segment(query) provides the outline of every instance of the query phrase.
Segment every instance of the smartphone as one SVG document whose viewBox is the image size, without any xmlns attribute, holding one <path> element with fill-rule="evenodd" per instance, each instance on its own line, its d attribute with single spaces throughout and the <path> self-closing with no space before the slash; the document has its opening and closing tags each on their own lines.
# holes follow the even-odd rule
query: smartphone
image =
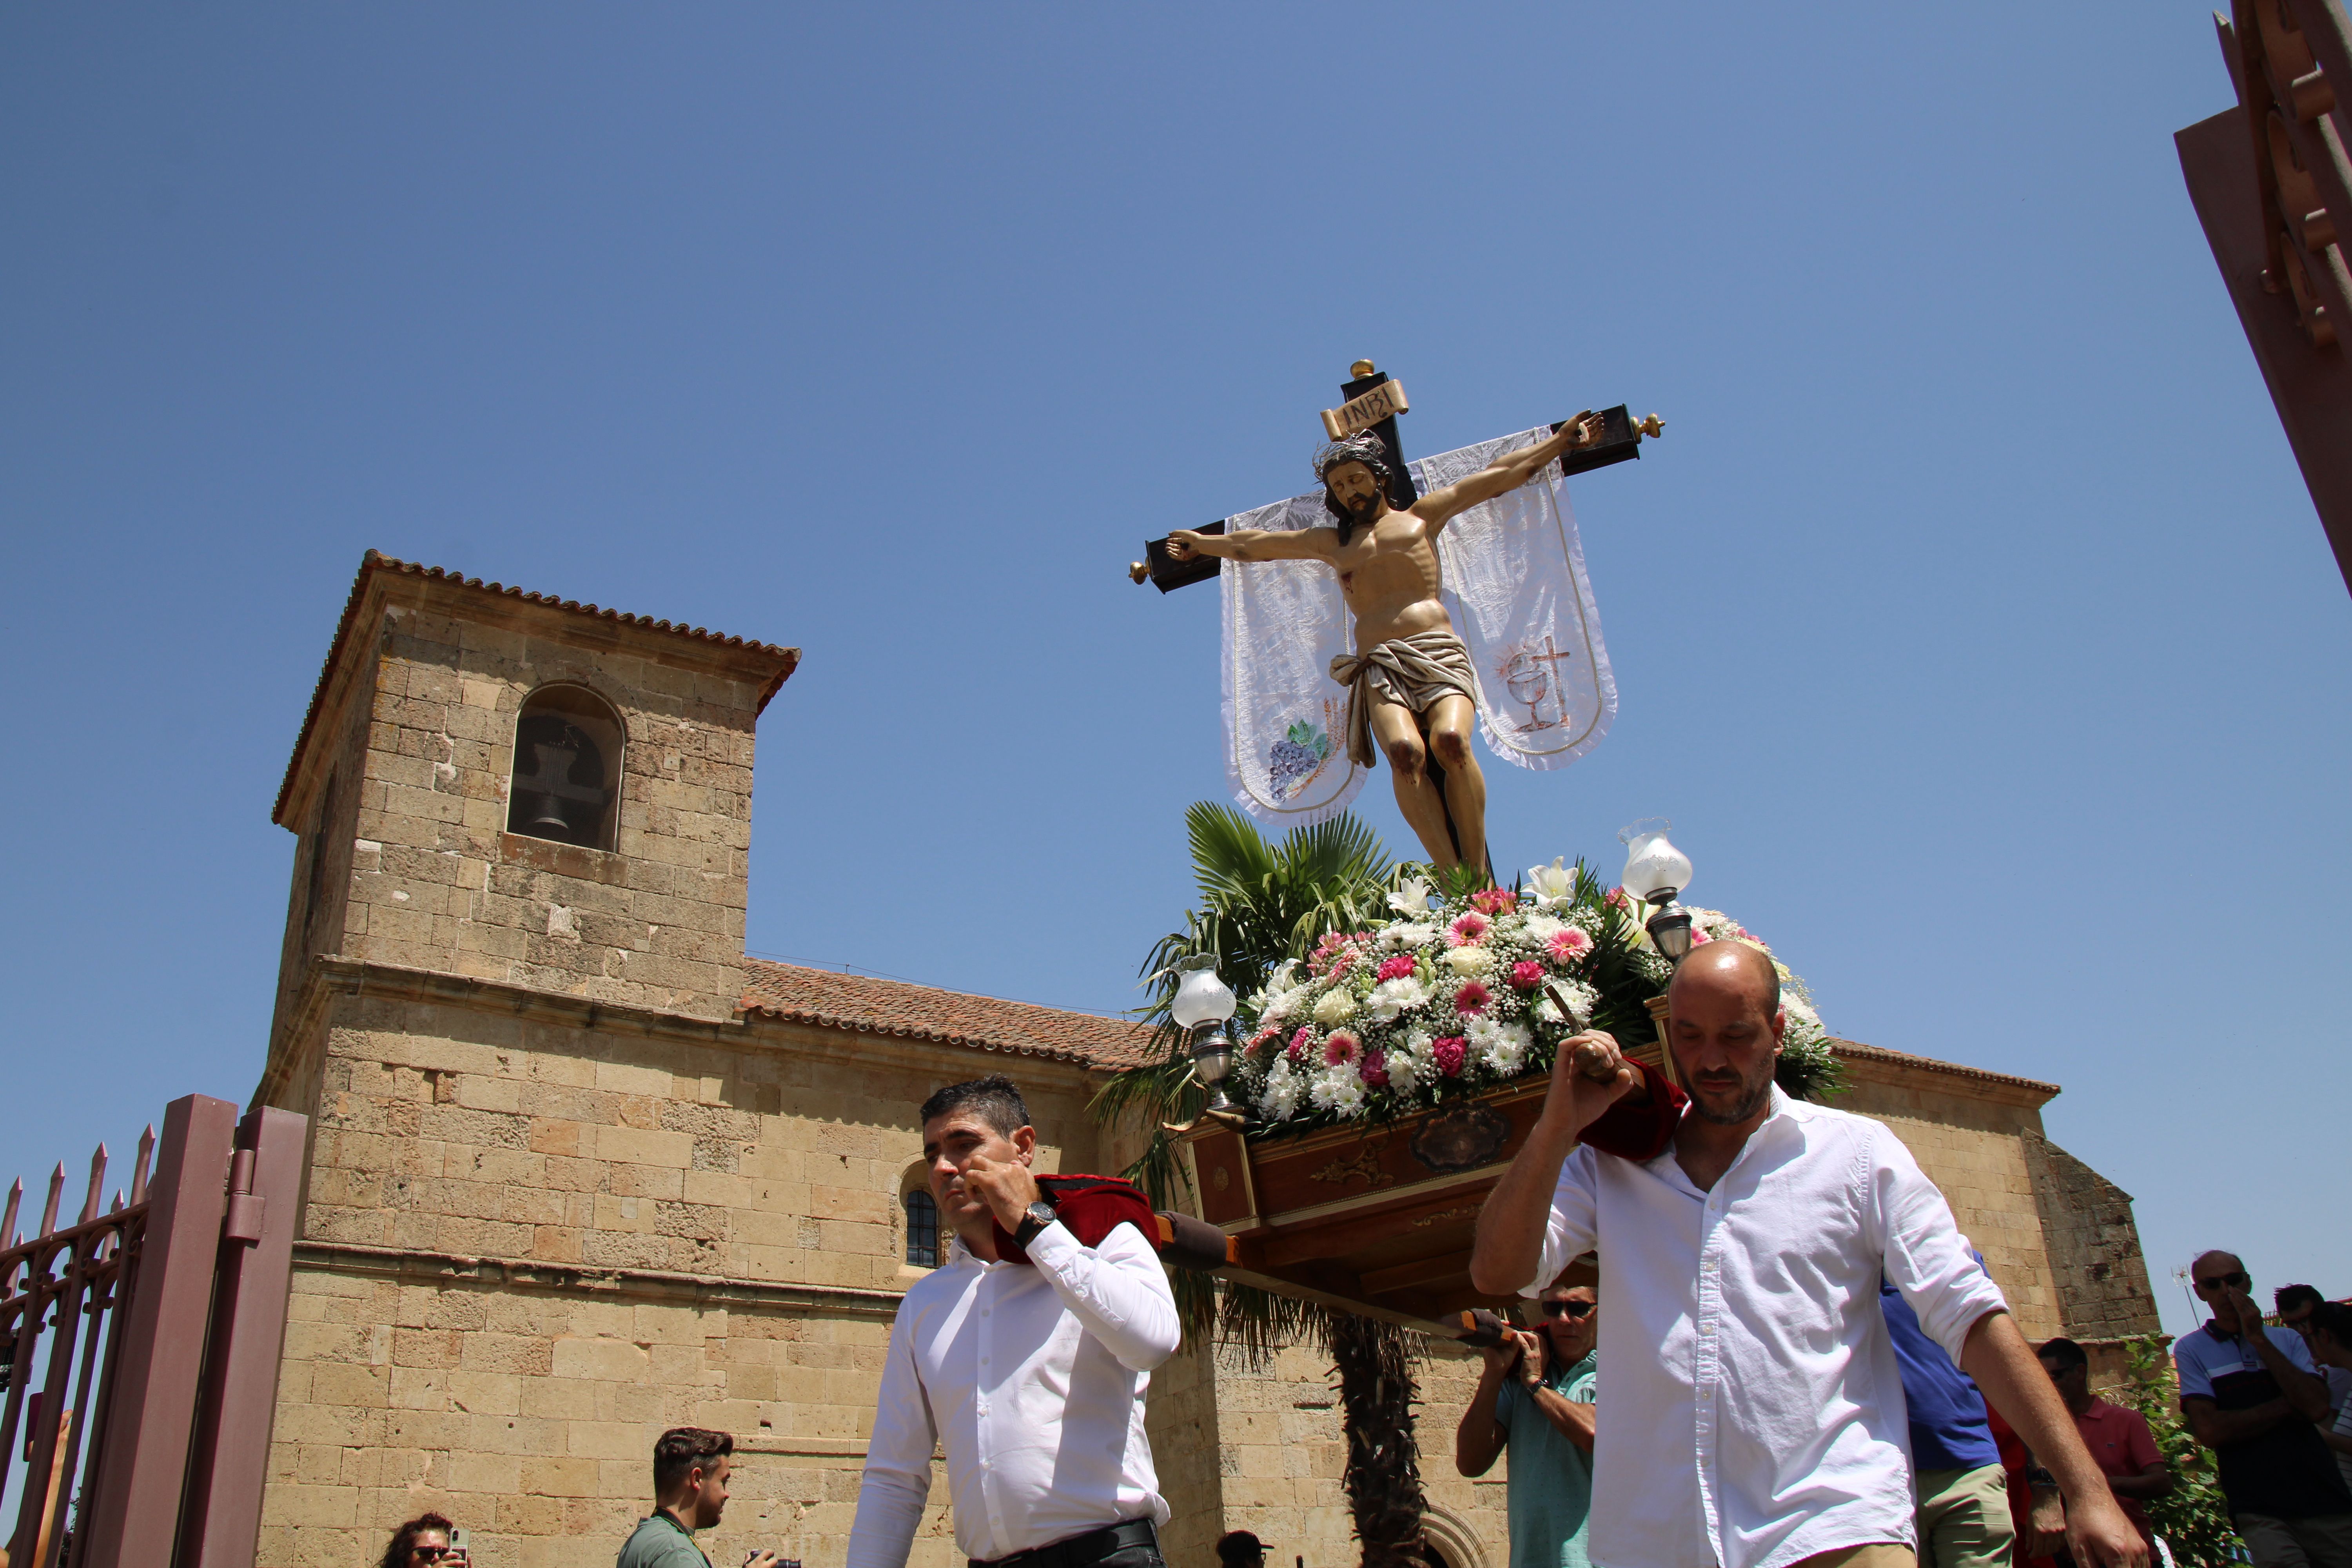
<svg viewBox="0 0 2352 1568">
<path fill-rule="evenodd" d="M 449 1553 L 443 1559 L 444 1564 L 457 1568 L 469 1563 L 467 1532 L 464 1528 L 453 1526 L 449 1532 L 450 1547 Z"/>
</svg>

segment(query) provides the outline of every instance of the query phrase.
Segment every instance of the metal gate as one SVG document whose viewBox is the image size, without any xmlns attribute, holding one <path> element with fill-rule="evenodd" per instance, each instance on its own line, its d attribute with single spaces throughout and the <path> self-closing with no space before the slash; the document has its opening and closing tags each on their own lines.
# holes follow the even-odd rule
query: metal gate
<svg viewBox="0 0 2352 1568">
<path fill-rule="evenodd" d="M 0 1225 L 0 1354 L 6 1402 L 0 1411 L 0 1458 L 25 1463 L 20 1505 L 7 1545 L 8 1568 L 249 1568 L 255 1553 L 300 1191 L 306 1118 L 269 1108 L 239 1118 L 232 1102 L 193 1094 L 167 1106 L 160 1141 L 152 1125 L 142 1137 L 128 1184 L 104 1202 L 110 1155 L 98 1148 L 78 1211 L 61 1211 L 68 1182 L 62 1163 L 51 1174 L 37 1228 L 28 1240 L 19 1234 L 24 1183 L 11 1187 Z"/>
</svg>

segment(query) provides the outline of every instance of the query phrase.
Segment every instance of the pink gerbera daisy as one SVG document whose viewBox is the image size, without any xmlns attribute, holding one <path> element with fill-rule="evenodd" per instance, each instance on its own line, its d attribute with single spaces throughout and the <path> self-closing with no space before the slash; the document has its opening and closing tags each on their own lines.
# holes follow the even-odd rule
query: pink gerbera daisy
<svg viewBox="0 0 2352 1568">
<path fill-rule="evenodd" d="M 1552 959 L 1562 963 L 1575 963 L 1591 951 L 1592 943 L 1589 935 L 1580 929 L 1570 927 L 1555 934 L 1546 944 L 1546 952 Z"/>
<path fill-rule="evenodd" d="M 1491 994 L 1482 983 L 1474 980 L 1466 983 L 1457 991 L 1454 999 L 1456 1011 L 1465 1014 L 1476 1014 L 1484 1011 L 1491 1000 Z"/>
<path fill-rule="evenodd" d="M 1324 1059 L 1327 1066 L 1333 1067 L 1354 1063 L 1358 1060 L 1361 1051 L 1360 1040 L 1352 1033 L 1346 1030 L 1336 1030 L 1327 1039 L 1324 1048 Z"/>
<path fill-rule="evenodd" d="M 1475 942 L 1489 929 L 1487 921 L 1475 912 L 1466 912 L 1451 923 L 1449 944 L 1457 947 Z"/>
</svg>

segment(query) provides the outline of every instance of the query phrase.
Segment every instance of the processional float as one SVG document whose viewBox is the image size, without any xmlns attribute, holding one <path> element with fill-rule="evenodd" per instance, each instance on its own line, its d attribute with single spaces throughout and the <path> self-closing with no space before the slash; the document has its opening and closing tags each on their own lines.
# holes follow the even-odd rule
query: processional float
<svg viewBox="0 0 2352 1568">
<path fill-rule="evenodd" d="M 1164 1215 L 1161 1226 L 1187 1232 L 1186 1262 L 1239 1284 L 1368 1316 L 1473 1347 L 1496 1342 L 1503 1301 L 1477 1293 L 1468 1277 L 1473 1225 L 1485 1197 L 1536 1123 L 1550 1078 L 1548 1065 L 1373 1126 L 1346 1121 L 1300 1131 L 1257 1121 L 1225 1093 L 1237 1049 L 1231 1025 L 1238 1001 L 1212 970 L 1185 973 L 1171 1006 L 1209 1104 L 1191 1125 L 1170 1128 L 1199 1211 L 1197 1220 Z M 1474 551 L 1504 536 L 1457 527 L 1445 562 L 1445 606 L 1471 630 L 1481 730 L 1496 753 L 1524 766 L 1559 766 L 1598 741 L 1614 710 L 1614 694 L 1561 485 L 1568 476 L 1640 458 L 1640 441 L 1662 433 L 1657 415 L 1636 422 L 1622 404 L 1450 455 L 1486 463 L 1582 423 L 1589 438 L 1564 451 L 1528 486 L 1536 549 L 1558 540 L 1557 590 L 1539 610 L 1568 621 L 1570 634 L 1528 632 L 1541 616 L 1461 604 L 1462 579 L 1481 576 Z M 1223 577 L 1226 745 L 1236 802 L 1262 821 L 1291 826 L 1337 813 L 1362 781 L 1336 778 L 1338 710 L 1327 694 L 1318 713 L 1303 672 L 1321 672 L 1314 649 L 1289 662 L 1293 690 L 1255 695 L 1235 662 L 1248 634 L 1242 585 L 1216 557 L 1151 540 L 1128 574 L 1164 593 Z M 1402 384 L 1359 360 L 1322 426 L 1334 443 L 1370 434 L 1386 454 L 1388 508 L 1406 512 L 1423 495 L 1398 442 L 1397 416 L 1409 409 Z M 1647 903 L 1646 931 L 1658 955 L 1676 961 L 1690 946 L 1690 916 L 1674 902 L 1692 868 L 1659 830 L 1633 836 L 1624 892 Z M 1229 525 L 1300 529 L 1327 522 L 1324 494 L 1313 494 L 1209 523 L 1192 537 L 1225 535 Z M 1628 1058 L 1674 1082 L 1662 994 L 1646 1002 L 1652 1039 L 1620 1041 Z M 1547 992 L 1556 1027 L 1571 1034 L 1587 1021 L 1566 989 Z M 1485 846 L 1436 842 L 1416 824 L 1433 864 L 1478 858 Z M 1422 478 L 1454 483 L 1471 464 L 1432 459 Z M 1485 699 L 1488 682 L 1515 700 L 1500 711 Z M 1313 579 L 1292 574 L 1290 599 L 1315 590 Z M 1534 576 L 1517 563 L 1504 576 Z"/>
</svg>

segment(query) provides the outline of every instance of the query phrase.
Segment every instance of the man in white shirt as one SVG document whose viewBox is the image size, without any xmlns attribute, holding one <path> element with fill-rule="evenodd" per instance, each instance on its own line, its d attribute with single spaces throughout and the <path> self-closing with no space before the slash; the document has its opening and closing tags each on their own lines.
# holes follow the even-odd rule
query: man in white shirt
<svg viewBox="0 0 2352 1568">
<path fill-rule="evenodd" d="M 1045 1202 L 1030 1168 L 1037 1141 L 1017 1088 L 1000 1075 L 940 1089 L 921 1109 L 930 1191 L 954 1239 L 943 1266 L 907 1291 L 893 1326 L 845 1568 L 904 1568 L 928 1497 L 934 1445 L 944 1450 L 957 1545 L 976 1568 L 1162 1568 L 1155 1531 L 1171 1511 L 1159 1491 L 1143 1422 L 1150 1372 L 1175 1352 L 1181 1338 L 1171 1290 L 1153 1244 L 1130 1223 L 1119 1223 L 1092 1247 L 1083 1246 Z M 1000 1225 L 1026 1260 L 1001 1257 Z"/>
<path fill-rule="evenodd" d="M 2068 1546 L 2083 1568 L 2146 1568 L 2147 1546 L 2116 1505 L 2051 1383 L 1957 1232 L 1948 1207 L 1896 1137 L 1877 1121 L 1790 1099 L 1772 1081 L 1785 1025 L 1776 971 L 1758 949 L 1728 940 L 1693 948 L 1671 985 L 1670 1048 L 1691 1100 L 1664 1153 L 1641 1163 L 1577 1146 L 1577 1135 L 1638 1079 L 1608 1036 L 1593 1031 L 1563 1044 L 1541 1116 L 1481 1212 L 1471 1272 L 1480 1290 L 1537 1293 L 1588 1247 L 1601 1253 L 1602 1359 L 1611 1366 L 1612 1420 L 1597 1433 L 1589 1552 L 1598 1568 L 1908 1568 L 1915 1561 L 1914 1502 L 1900 1375 L 1878 1300 L 1882 1275 L 2056 1476 L 2068 1505 Z"/>
</svg>

